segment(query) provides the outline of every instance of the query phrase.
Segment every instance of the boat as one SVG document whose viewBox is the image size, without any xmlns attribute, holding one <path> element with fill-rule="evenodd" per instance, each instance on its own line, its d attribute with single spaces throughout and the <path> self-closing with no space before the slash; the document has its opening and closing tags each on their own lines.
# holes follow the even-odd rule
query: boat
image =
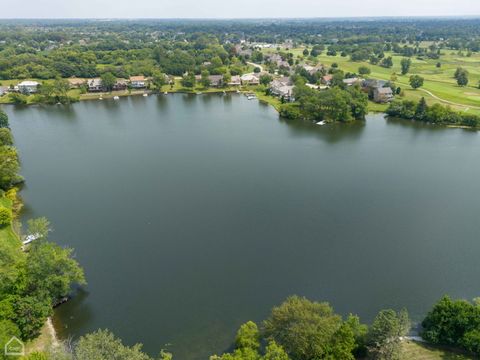
<svg viewBox="0 0 480 360">
<path fill-rule="evenodd" d="M 114 96 L 113 99 L 115 100 L 119 100 L 119 96 Z"/>
<path fill-rule="evenodd" d="M 241 91 L 237 89 L 236 92 L 237 94 L 241 93 Z"/>
<path fill-rule="evenodd" d="M 254 95 L 247 95 L 247 100 L 253 100 L 258 98 Z"/>
<path fill-rule="evenodd" d="M 322 126 L 326 124 L 326 122 L 327 121 L 323 120 L 316 123 L 316 125 L 318 125 Z"/>
<path fill-rule="evenodd" d="M 203 93 L 202 92 L 198 92 L 197 95 L 202 95 Z"/>
<path fill-rule="evenodd" d="M 100 95 L 99 100 L 103 100 L 103 99 Z"/>
<path fill-rule="evenodd" d="M 145 93 L 144 92 L 143 97 L 147 97 L 148 95 L 149 94 Z"/>
<path fill-rule="evenodd" d="M 165 91 L 164 94 L 165 95 L 167 95 L 169 93 Z"/>
</svg>

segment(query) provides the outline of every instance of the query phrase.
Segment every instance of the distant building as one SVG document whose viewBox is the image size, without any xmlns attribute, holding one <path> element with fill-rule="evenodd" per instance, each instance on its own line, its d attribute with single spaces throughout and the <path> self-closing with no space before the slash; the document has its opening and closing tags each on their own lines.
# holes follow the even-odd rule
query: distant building
<svg viewBox="0 0 480 360">
<path fill-rule="evenodd" d="M 117 79 L 113 87 L 114 92 L 115 91 L 119 91 L 126 90 L 128 86 L 128 83 L 126 79 L 119 78 L 121 79 Z"/>
<path fill-rule="evenodd" d="M 19 93 L 20 92 L 26 94 L 36 93 L 38 90 L 39 83 L 35 81 L 23 81 L 17 85 Z"/>
<path fill-rule="evenodd" d="M 100 92 L 104 90 L 101 79 L 99 78 L 92 78 L 94 79 L 90 79 L 87 81 L 88 91 L 91 92 Z"/>
<path fill-rule="evenodd" d="M 352 86 L 356 84 L 358 84 L 360 83 L 360 79 L 355 77 L 356 78 L 352 78 L 344 79 L 343 82 L 346 86 Z"/>
<path fill-rule="evenodd" d="M 69 78 L 68 81 L 71 89 L 72 88 L 78 88 L 85 84 L 87 81 L 87 80 L 79 78 Z"/>
<path fill-rule="evenodd" d="M 131 87 L 135 89 L 142 89 L 147 87 L 147 79 L 142 75 L 140 76 L 132 76 L 129 78 L 130 84 Z"/>
<path fill-rule="evenodd" d="M 258 77 L 253 74 L 245 74 L 241 76 L 241 80 L 242 84 L 247 85 L 259 85 L 259 77 Z"/>
<path fill-rule="evenodd" d="M 392 89 L 389 87 L 383 87 L 379 88 L 375 88 L 373 91 L 373 100 L 378 103 L 384 103 L 392 101 L 394 97 Z"/>
<path fill-rule="evenodd" d="M 6 94 L 7 94 L 7 93 L 9 90 L 10 89 L 6 86 L 0 86 L 0 96 L 2 96 Z"/>
<path fill-rule="evenodd" d="M 333 75 L 329 74 L 330 75 L 326 75 L 322 77 L 321 82 L 326 85 L 328 86 L 331 85 L 331 82 L 333 78 Z"/>
<path fill-rule="evenodd" d="M 241 81 L 241 77 L 237 75 L 233 75 L 235 76 L 232 76 L 230 82 L 227 84 L 230 86 L 240 86 L 242 82 Z"/>
<path fill-rule="evenodd" d="M 294 101 L 293 91 L 294 87 L 293 83 L 289 77 L 285 77 L 273 80 L 270 84 L 270 93 L 275 96 L 282 98 L 287 101 Z"/>
<path fill-rule="evenodd" d="M 223 75 L 209 75 L 209 77 L 208 77 L 210 81 L 210 86 L 215 87 L 221 87 L 223 84 Z"/>
</svg>

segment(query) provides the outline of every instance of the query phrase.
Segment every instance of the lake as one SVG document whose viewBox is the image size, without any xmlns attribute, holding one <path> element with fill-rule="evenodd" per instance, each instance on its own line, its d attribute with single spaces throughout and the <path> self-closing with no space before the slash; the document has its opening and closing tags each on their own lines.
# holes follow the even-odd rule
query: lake
<svg viewBox="0 0 480 360">
<path fill-rule="evenodd" d="M 68 106 L 6 107 L 19 151 L 26 185 L 21 194 L 25 202 L 24 218 L 47 216 L 55 229 L 50 238 L 62 245 L 74 247 L 77 259 L 84 266 L 89 285 L 72 301 L 56 309 L 55 324 L 61 336 L 77 336 L 101 328 L 108 328 L 130 345 L 141 341 L 149 353 L 156 356 L 162 347 L 174 352 L 175 359 L 202 359 L 228 349 L 240 324 L 249 320 L 259 321 L 267 317 L 270 309 L 292 294 L 329 301 L 340 314 L 356 313 L 368 323 L 381 308 L 407 308 L 414 319 L 420 321 L 432 304 L 445 294 L 469 299 L 480 295 L 479 182 L 480 137 L 477 132 L 387 120 L 381 115 L 369 115 L 366 121 L 348 125 L 324 126 L 280 120 L 274 108 L 238 95 L 186 95 L 178 94 L 83 102 Z"/>
</svg>

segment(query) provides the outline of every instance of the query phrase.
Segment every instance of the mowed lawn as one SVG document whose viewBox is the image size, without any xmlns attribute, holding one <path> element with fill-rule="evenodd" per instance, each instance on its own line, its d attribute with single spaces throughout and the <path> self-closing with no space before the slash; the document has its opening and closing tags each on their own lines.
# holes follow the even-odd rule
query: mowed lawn
<svg viewBox="0 0 480 360">
<path fill-rule="evenodd" d="M 420 343 L 408 341 L 404 343 L 402 356 L 401 359 L 404 360 L 472 360 L 475 358 L 461 354 L 444 350 L 426 345 Z"/>
<path fill-rule="evenodd" d="M 480 114 L 480 90 L 478 86 L 480 79 L 480 54 L 474 54 L 470 57 L 462 56 L 450 50 L 442 50 L 443 55 L 438 59 L 419 59 L 412 57 L 412 64 L 408 75 L 401 75 L 401 56 L 386 52 L 385 56 L 392 56 L 394 65 L 392 68 L 385 68 L 378 65 L 373 65 L 368 62 L 352 62 L 349 57 L 333 56 L 327 56 L 325 52 L 317 58 L 319 62 L 329 66 L 334 63 L 338 64 L 340 69 L 346 72 L 358 73 L 359 66 L 366 66 L 371 69 L 371 74 L 365 77 L 389 80 L 394 72 L 397 77 L 396 84 L 405 91 L 405 98 L 415 100 L 425 97 L 429 104 L 440 102 L 457 110 Z M 458 86 L 453 76 L 457 67 L 463 67 L 469 71 L 469 84 L 465 87 Z M 420 90 L 412 90 L 409 84 L 409 77 L 414 74 L 418 74 L 426 79 L 424 85 Z M 296 56 L 303 57 L 302 52 L 304 48 L 288 50 Z M 427 90 L 445 102 L 437 99 L 421 89 Z M 441 68 L 436 67 L 437 62 L 441 62 Z M 459 105 L 448 104 L 447 102 L 455 103 Z"/>
</svg>

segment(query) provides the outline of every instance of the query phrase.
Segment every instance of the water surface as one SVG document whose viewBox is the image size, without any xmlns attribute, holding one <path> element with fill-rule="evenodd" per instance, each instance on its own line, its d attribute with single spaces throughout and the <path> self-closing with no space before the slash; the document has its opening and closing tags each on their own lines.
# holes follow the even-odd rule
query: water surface
<svg viewBox="0 0 480 360">
<path fill-rule="evenodd" d="M 85 269 L 89 284 L 85 292 L 57 310 L 56 322 L 63 336 L 77 336 L 106 326 L 128 343 L 143 342 L 146 350 L 155 356 L 165 345 L 179 359 L 206 359 L 210 354 L 228 349 L 237 326 L 248 320 L 258 321 L 266 317 L 271 307 L 293 293 L 317 300 L 328 300 L 341 314 L 356 313 L 369 322 L 379 309 L 406 307 L 417 321 L 442 294 L 468 298 L 479 296 L 480 253 L 478 184 L 480 177 L 480 139 L 476 132 L 385 120 L 381 115 L 369 116 L 366 122 L 345 126 L 318 126 L 300 122 L 283 122 L 271 107 L 237 96 L 191 96 L 179 95 L 83 102 L 67 107 L 60 106 L 19 108 L 7 107 L 27 183 L 22 193 L 26 206 L 25 217 L 46 215 L 54 225 L 53 241 L 76 248 L 76 256 Z"/>
</svg>

